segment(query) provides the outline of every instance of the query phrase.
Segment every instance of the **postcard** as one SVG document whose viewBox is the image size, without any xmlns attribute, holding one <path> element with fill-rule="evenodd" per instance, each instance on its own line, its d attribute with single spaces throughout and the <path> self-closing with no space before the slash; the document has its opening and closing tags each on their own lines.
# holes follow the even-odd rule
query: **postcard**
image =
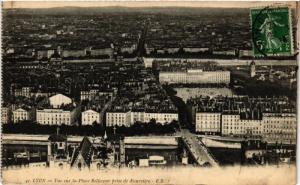
<svg viewBox="0 0 300 185">
<path fill-rule="evenodd" d="M 1 66 L 1 171 L 3 184 L 48 185 L 197 185 L 283 185 L 296 184 L 297 104 L 297 83 L 299 51 L 299 2 L 250 1 L 127 1 L 2 1 Z"/>
</svg>

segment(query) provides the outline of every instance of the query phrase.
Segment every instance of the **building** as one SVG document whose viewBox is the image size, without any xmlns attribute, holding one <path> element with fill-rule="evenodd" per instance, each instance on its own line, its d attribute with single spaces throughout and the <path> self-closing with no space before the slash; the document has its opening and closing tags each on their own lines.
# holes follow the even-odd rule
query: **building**
<svg viewBox="0 0 300 185">
<path fill-rule="evenodd" d="M 10 107 L 6 107 L 2 106 L 1 109 L 1 122 L 2 124 L 6 124 L 10 122 L 11 116 L 11 111 Z"/>
<path fill-rule="evenodd" d="M 28 99 L 31 95 L 31 92 L 32 88 L 30 87 L 22 87 L 22 92 L 23 96 L 28 97 Z"/>
<path fill-rule="evenodd" d="M 30 92 L 30 96 L 32 97 L 36 97 L 34 98 L 39 97 L 47 97 L 47 98 L 55 94 L 55 92 L 51 92 L 47 91 L 46 93 L 46 91 L 38 90 L 33 90 Z"/>
<path fill-rule="evenodd" d="M 106 115 L 106 125 L 107 127 L 116 126 L 122 126 L 122 125 L 126 126 L 130 126 L 130 112 L 128 111 L 119 111 L 115 112 L 107 112 Z"/>
<path fill-rule="evenodd" d="M 253 57 L 254 55 L 253 50 L 239 50 L 239 57 Z"/>
<path fill-rule="evenodd" d="M 58 133 L 56 134 L 50 135 L 48 139 L 48 150 L 47 160 L 49 164 L 49 167 L 57 167 L 64 168 L 69 167 L 70 163 L 70 156 L 68 148 L 67 150 L 68 145 L 67 141 L 67 137 Z"/>
<path fill-rule="evenodd" d="M 270 142 L 276 142 L 295 143 L 296 141 L 297 119 L 296 118 L 295 107 L 287 97 L 257 98 L 250 98 L 246 96 L 238 96 L 234 97 L 218 97 L 212 98 L 206 97 L 196 98 L 192 98 L 187 101 L 192 120 L 195 125 L 196 132 L 203 134 L 219 134 L 225 136 L 229 136 L 263 138 Z"/>
<path fill-rule="evenodd" d="M 262 131 L 263 121 L 259 119 L 241 119 L 239 114 L 225 114 L 223 115 L 222 116 L 222 130 L 221 128 L 222 135 L 226 135 L 243 136 L 247 136 L 245 135 L 252 136 L 262 136 L 263 132 Z"/>
<path fill-rule="evenodd" d="M 120 126 L 124 125 L 125 126 L 130 126 L 136 122 L 142 122 L 147 123 L 154 119 L 157 123 L 158 122 L 162 124 L 166 124 L 169 123 L 173 121 L 178 121 L 178 113 L 170 112 L 149 112 L 139 111 L 141 112 L 135 111 L 126 111 L 122 112 L 118 111 L 120 112 L 107 112 L 106 115 L 106 125 L 109 126 L 113 126 L 115 125 Z"/>
<path fill-rule="evenodd" d="M 185 47 L 184 46 L 183 51 L 189 53 L 193 53 L 208 52 L 209 50 L 209 48 L 204 48 L 190 47 Z"/>
<path fill-rule="evenodd" d="M 178 52 L 180 48 L 176 47 L 166 47 L 168 48 L 164 48 L 165 52 L 169 54 L 173 54 L 178 53 Z"/>
<path fill-rule="evenodd" d="M 196 114 L 196 132 L 203 134 L 220 134 L 224 136 L 237 136 L 242 137 L 246 136 L 253 137 L 261 137 L 269 141 L 275 141 L 288 143 L 292 143 L 296 141 L 296 132 L 297 128 L 296 114 L 292 113 L 263 113 L 262 119 L 242 119 L 239 114 L 226 114 L 216 113 L 202 112 Z"/>
<path fill-rule="evenodd" d="M 66 125 L 70 125 L 74 124 L 78 117 L 80 110 L 78 106 L 77 108 L 69 109 L 70 110 L 64 109 L 45 109 L 37 110 L 36 113 L 36 117 L 37 123 L 47 125 L 60 125 L 64 124 Z"/>
<path fill-rule="evenodd" d="M 229 84 L 230 82 L 230 72 L 228 71 L 205 71 L 193 69 L 194 70 L 188 70 L 185 72 L 160 72 L 159 75 L 159 79 L 160 83 L 165 84 L 165 83 L 174 84 L 178 83 L 181 84 L 195 83 L 200 84 Z"/>
<path fill-rule="evenodd" d="M 75 149 L 74 154 L 71 159 L 71 168 L 76 168 L 80 169 L 84 168 L 95 169 L 99 170 L 101 168 L 102 164 L 102 159 L 97 155 L 99 152 L 94 145 L 90 140 L 89 138 L 85 137 L 84 137 L 79 146 Z"/>
<path fill-rule="evenodd" d="M 130 123 L 134 123 L 139 121 L 144 122 L 145 118 L 145 113 L 142 111 L 133 111 L 135 112 L 130 112 Z"/>
<path fill-rule="evenodd" d="M 250 76 L 251 78 L 255 76 L 256 74 L 255 63 L 253 60 L 250 64 Z"/>
<path fill-rule="evenodd" d="M 92 90 L 88 90 L 80 91 L 80 99 L 81 101 L 85 100 L 89 100 L 89 101 L 93 100 L 96 96 L 101 96 L 103 95 L 109 97 L 109 99 L 112 99 L 114 95 L 114 92 L 112 91 L 100 91 L 96 89 L 90 89 Z"/>
<path fill-rule="evenodd" d="M 82 120 L 82 122 L 81 120 L 82 125 L 92 125 L 94 123 L 100 124 L 100 113 L 98 113 L 98 112 L 91 109 L 90 109 L 88 110 L 87 110 L 83 112 L 82 113 L 82 117 L 81 115 Z"/>
<path fill-rule="evenodd" d="M 154 52 L 156 50 L 154 49 L 156 48 L 152 47 L 145 46 L 146 52 L 147 56 L 148 55 Z M 146 45 L 146 44 L 145 43 L 145 45 Z"/>
<path fill-rule="evenodd" d="M 145 112 L 144 115 L 144 121 L 141 122 L 146 122 L 146 123 L 151 121 L 153 119 L 157 122 L 163 124 L 167 124 L 173 121 L 178 121 L 178 113 L 165 112 L 163 113 L 149 112 Z"/>
<path fill-rule="evenodd" d="M 263 127 L 261 128 L 263 132 L 263 137 L 267 140 L 271 141 L 284 142 L 296 143 L 297 133 L 297 117 L 295 113 L 266 113 L 264 114 L 263 115 Z"/>
<path fill-rule="evenodd" d="M 51 49 L 47 50 L 47 49 L 43 50 L 38 50 L 37 53 L 37 59 L 41 59 L 46 58 L 48 59 L 54 54 L 55 50 Z"/>
<path fill-rule="evenodd" d="M 58 108 L 62 106 L 63 105 L 67 105 L 72 103 L 72 99 L 64 95 L 60 94 L 55 94 L 57 95 L 52 96 L 49 98 L 50 104 L 53 108 Z"/>
<path fill-rule="evenodd" d="M 64 58 L 73 57 L 77 58 L 75 57 L 82 57 L 86 56 L 86 49 L 67 49 L 62 51 L 62 57 Z"/>
<path fill-rule="evenodd" d="M 196 124 L 196 132 L 202 133 L 205 134 L 220 134 L 221 128 L 221 113 L 216 113 L 202 112 L 198 112 L 200 113 L 196 113 L 196 120 L 195 118 Z"/>
<path fill-rule="evenodd" d="M 13 95 L 16 97 L 22 96 L 25 97 L 30 98 L 31 96 L 32 87 L 22 87 L 18 88 L 13 85 L 12 84 L 11 90 L 13 91 Z"/>
<path fill-rule="evenodd" d="M 236 51 L 234 50 L 229 50 L 227 51 L 213 51 L 213 55 L 222 55 L 231 56 L 235 56 L 236 55 Z"/>
<path fill-rule="evenodd" d="M 67 136 L 58 133 L 51 135 L 48 139 L 48 157 L 47 161 L 50 167 L 57 167 L 62 169 L 67 168 L 76 168 L 80 169 L 87 168 L 95 170 L 98 170 L 103 167 L 104 162 L 111 162 L 104 158 L 99 155 L 100 151 L 104 146 L 103 140 L 95 139 L 94 138 L 93 143 L 88 137 L 84 137 L 80 143 L 72 143 L 68 142 Z M 109 151 L 108 158 L 112 156 Z"/>
<path fill-rule="evenodd" d="M 109 47 L 105 48 L 106 47 L 93 47 L 88 51 L 90 51 L 90 55 L 93 56 L 101 56 L 106 55 L 110 57 L 112 57 L 114 52 L 114 49 Z"/>
<path fill-rule="evenodd" d="M 131 54 L 136 51 L 137 47 L 137 45 L 135 44 L 130 45 L 132 44 L 127 44 L 129 45 L 122 46 L 120 49 L 121 53 L 127 53 Z"/>
<path fill-rule="evenodd" d="M 19 108 L 13 111 L 13 123 L 19 123 L 17 122 L 25 121 L 34 120 L 34 110 L 29 108 Z"/>
<path fill-rule="evenodd" d="M 152 68 L 153 67 L 153 63 L 154 59 L 152 58 L 143 58 L 143 60 L 145 68 Z"/>
</svg>

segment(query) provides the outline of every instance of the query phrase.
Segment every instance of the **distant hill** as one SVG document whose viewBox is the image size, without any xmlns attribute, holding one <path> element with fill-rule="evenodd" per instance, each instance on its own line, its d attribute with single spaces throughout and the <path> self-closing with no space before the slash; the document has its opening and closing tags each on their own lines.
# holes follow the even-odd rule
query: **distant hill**
<svg viewBox="0 0 300 185">
<path fill-rule="evenodd" d="M 230 15 L 241 14 L 248 14 L 249 10 L 248 9 L 232 8 L 204 8 L 182 7 L 143 7 L 137 8 L 139 7 L 133 7 L 111 6 L 109 7 L 59 7 L 55 8 L 35 9 L 3 9 L 3 13 L 12 14 L 20 14 L 43 15 L 43 14 L 50 15 L 96 15 L 106 13 L 135 13 L 158 14 L 172 14 L 177 15 L 175 14 L 186 15 L 207 15 L 226 14 Z"/>
</svg>

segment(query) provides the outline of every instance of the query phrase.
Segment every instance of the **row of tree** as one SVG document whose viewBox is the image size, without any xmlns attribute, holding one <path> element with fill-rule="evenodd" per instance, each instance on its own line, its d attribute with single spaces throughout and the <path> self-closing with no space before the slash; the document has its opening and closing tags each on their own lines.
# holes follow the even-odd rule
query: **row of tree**
<svg viewBox="0 0 300 185">
<path fill-rule="evenodd" d="M 102 136 L 106 133 L 109 138 L 116 136 L 122 136 L 145 135 L 159 135 L 172 134 L 176 132 L 179 128 L 178 121 L 172 121 L 171 123 L 165 124 L 158 123 L 152 120 L 148 123 L 137 122 L 129 127 L 124 126 L 106 127 L 102 125 L 98 124 L 90 125 L 63 125 L 65 124 L 59 126 L 55 125 L 44 125 L 33 123 L 28 121 L 24 121 L 19 123 L 13 124 L 4 124 L 2 128 L 4 133 L 27 134 L 44 134 L 48 135 L 56 133 L 58 126 L 61 134 L 70 135 L 95 136 Z"/>
<path fill-rule="evenodd" d="M 280 84 L 272 82 L 267 82 L 259 81 L 252 79 L 247 79 L 242 86 L 244 87 L 236 88 L 234 89 L 235 93 L 239 95 L 248 95 L 252 97 L 256 97 L 261 96 L 261 97 L 268 96 L 268 97 L 275 96 L 286 96 L 294 100 L 296 99 L 297 92 L 296 89 L 288 89 L 284 87 Z"/>
</svg>

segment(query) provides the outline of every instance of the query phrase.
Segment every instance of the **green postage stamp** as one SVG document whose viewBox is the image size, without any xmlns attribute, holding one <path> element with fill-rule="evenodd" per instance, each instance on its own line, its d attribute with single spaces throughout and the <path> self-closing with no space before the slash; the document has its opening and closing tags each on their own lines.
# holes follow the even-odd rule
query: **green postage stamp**
<svg viewBox="0 0 300 185">
<path fill-rule="evenodd" d="M 291 13 L 289 7 L 283 7 L 271 8 L 267 7 L 262 9 L 251 9 L 250 14 L 252 33 L 254 56 L 263 56 L 267 57 L 276 56 L 289 56 L 293 55 L 293 42 L 291 22 Z"/>
</svg>

